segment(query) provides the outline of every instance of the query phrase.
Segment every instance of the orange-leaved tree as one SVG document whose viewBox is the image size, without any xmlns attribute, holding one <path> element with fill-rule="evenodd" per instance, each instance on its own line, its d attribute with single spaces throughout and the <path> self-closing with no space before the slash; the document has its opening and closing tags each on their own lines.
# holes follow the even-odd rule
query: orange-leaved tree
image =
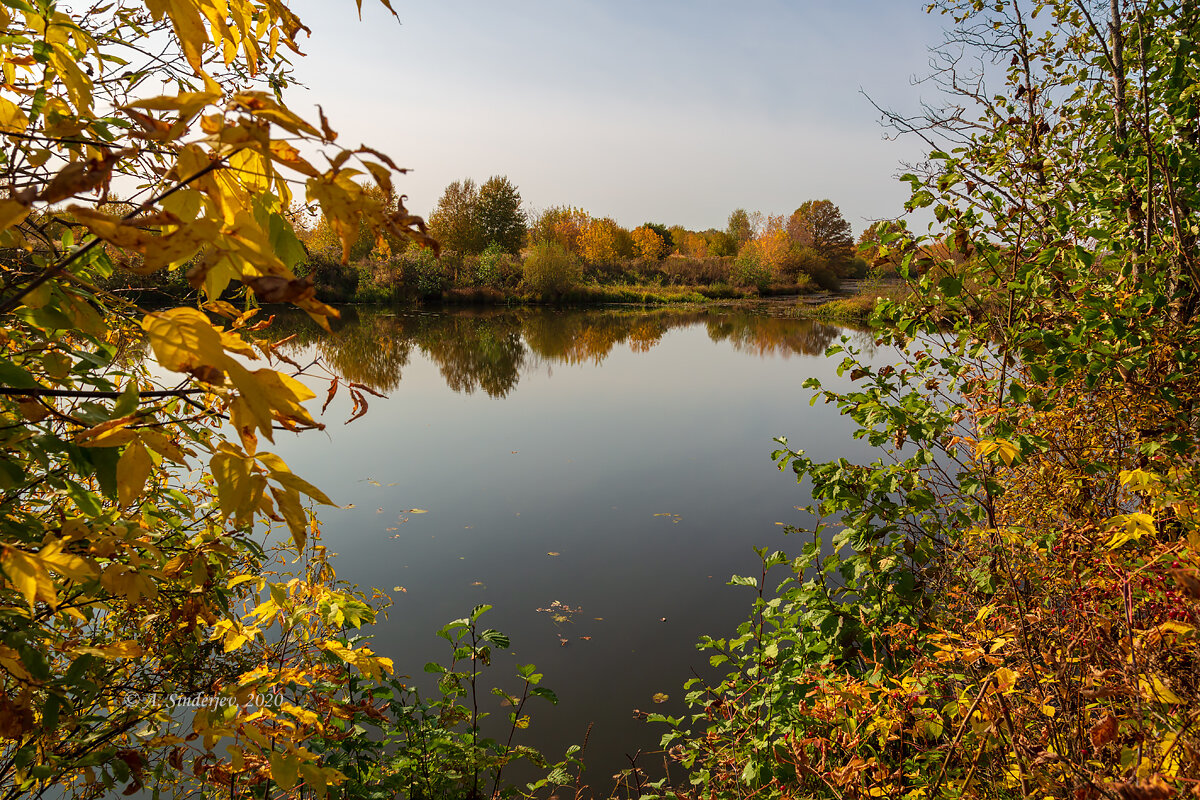
<svg viewBox="0 0 1200 800">
<path fill-rule="evenodd" d="M 283 102 L 290 61 L 308 28 L 279 0 L 119 0 L 82 7 L 49 0 L 0 1 L 0 134 L 0 485 L 0 797 L 38 794 L 53 785 L 70 795 L 95 796 L 115 787 L 179 781 L 227 796 L 306 788 L 320 796 L 342 777 L 304 745 L 339 717 L 337 682 L 349 669 L 379 677 L 391 664 L 341 635 L 373 618 L 368 599 L 337 588 L 305 504 L 330 500 L 269 450 L 277 432 L 321 427 L 304 404 L 315 396 L 297 377 L 300 370 L 260 337 L 257 303 L 294 303 L 323 325 L 335 315 L 291 269 L 304 253 L 287 213 L 296 201 L 318 206 L 346 258 L 364 226 L 375 235 L 427 241 L 423 223 L 392 196 L 393 161 L 373 148 L 343 148 L 322 112 L 306 120 Z M 199 297 L 189 306 L 148 311 L 97 286 L 120 269 L 142 274 L 182 270 Z M 263 524 L 285 526 L 303 563 L 273 581 L 261 535 Z M 181 696 L 205 704 L 191 716 L 177 712 Z M 358 408 L 365 404 L 361 388 L 351 385 Z"/>
</svg>

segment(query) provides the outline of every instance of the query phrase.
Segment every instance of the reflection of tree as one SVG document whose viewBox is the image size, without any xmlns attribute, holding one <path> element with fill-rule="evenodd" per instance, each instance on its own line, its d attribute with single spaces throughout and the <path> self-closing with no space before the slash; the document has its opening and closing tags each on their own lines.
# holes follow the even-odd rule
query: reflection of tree
<svg viewBox="0 0 1200 800">
<path fill-rule="evenodd" d="M 481 387 L 490 397 L 505 397 L 517 384 L 527 353 L 521 338 L 519 325 L 512 315 L 480 317 L 449 314 L 438 317 L 439 324 L 428 326 L 417 339 L 417 344 L 437 364 L 450 389 L 469 394 Z"/>
<path fill-rule="evenodd" d="M 715 342 L 728 341 L 740 352 L 752 353 L 761 357 L 772 355 L 790 357 L 793 353 L 808 356 L 821 355 L 842 332 L 839 328 L 814 320 L 759 315 L 743 312 L 723 315 L 710 319 L 707 326 L 710 338 Z"/>
<path fill-rule="evenodd" d="M 411 343 L 398 333 L 397 317 L 380 314 L 359 315 L 357 324 L 347 323 L 333 336 L 321 338 L 316 342 L 317 351 L 331 370 L 348 380 L 364 384 L 380 392 L 392 391 L 400 384 L 402 368 L 409 362 Z"/>
<path fill-rule="evenodd" d="M 316 356 L 341 376 L 386 393 L 397 388 L 414 347 L 437 364 L 450 389 L 469 394 L 481 389 L 492 397 L 504 397 L 517 385 L 522 371 L 534 363 L 601 364 L 618 345 L 627 344 L 634 353 L 644 353 L 655 347 L 669 330 L 703 324 L 714 342 L 728 341 L 740 352 L 762 356 L 819 355 L 841 334 L 841 329 L 818 322 L 746 312 L 653 310 L 649 311 L 600 310 L 568 311 L 537 309 L 454 311 L 443 313 L 391 312 L 374 309 L 348 309 L 331 336 L 323 333 L 303 315 L 281 315 L 271 330 L 290 338 L 289 351 L 301 359 Z"/>
</svg>

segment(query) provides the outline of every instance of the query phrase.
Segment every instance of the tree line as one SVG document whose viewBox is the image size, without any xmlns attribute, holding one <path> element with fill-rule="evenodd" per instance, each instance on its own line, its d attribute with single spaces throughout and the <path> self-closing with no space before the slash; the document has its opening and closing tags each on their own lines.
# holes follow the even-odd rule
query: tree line
<svg viewBox="0 0 1200 800">
<path fill-rule="evenodd" d="M 691 230 L 683 226 L 650 221 L 631 228 L 573 205 L 560 205 L 534 211 L 524 204 L 518 188 L 508 176 L 496 175 L 479 184 L 471 177 L 454 181 L 445 188 L 429 220 L 429 234 L 441 244 L 440 258 L 402 240 L 367 235 L 365 228 L 351 248 L 351 261 L 358 265 L 358 278 L 377 285 L 406 280 L 424 295 L 456 287 L 514 289 L 519 286 L 541 294 L 558 294 L 587 277 L 599 282 L 633 284 L 651 282 L 706 286 L 721 284 L 765 290 L 773 286 L 836 288 L 840 278 L 863 276 L 869 268 L 840 209 L 828 199 L 805 201 L 788 216 L 734 209 L 724 229 Z M 357 279 L 337 264 L 341 244 L 333 229 L 319 217 L 301 228 L 313 275 L 327 287 Z"/>
</svg>

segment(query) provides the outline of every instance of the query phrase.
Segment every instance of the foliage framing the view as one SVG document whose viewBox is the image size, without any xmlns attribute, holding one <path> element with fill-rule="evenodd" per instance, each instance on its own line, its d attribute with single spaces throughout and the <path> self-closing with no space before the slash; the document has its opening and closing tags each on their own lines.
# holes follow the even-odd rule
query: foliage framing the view
<svg viewBox="0 0 1200 800">
<path fill-rule="evenodd" d="M 947 103 L 916 118 L 887 113 L 890 124 L 929 143 L 930 161 L 909 173 L 910 209 L 929 208 L 937 219 L 937 239 L 919 237 L 894 224 L 877 226 L 876 261 L 898 263 L 915 291 L 911 301 L 881 303 L 874 318 L 879 343 L 898 346 L 903 363 L 875 368 L 847 345 L 833 349 L 856 388 L 842 393 L 820 389 L 814 400 L 836 403 L 886 455 L 869 465 L 817 462 L 785 443 L 775 457 L 813 490 L 815 524 L 798 558 L 763 552 L 763 574 L 733 580 L 757 589 L 754 615 L 734 636 L 701 643 L 727 675 L 720 683 L 691 682 L 690 719 L 655 717 L 675 726 L 663 741 L 689 778 L 657 789 L 699 797 L 1112 798 L 1156 800 L 1200 793 L 1200 531 L 1197 527 L 1197 375 L 1200 201 L 1200 11 L 1194 2 L 1055 0 L 1051 2 L 944 0 L 930 6 L 951 20 L 949 42 L 934 58 Z M 768 571 L 784 564 L 792 574 L 772 594 Z M 984 88 L 999 76 L 1003 91 Z"/>
<path fill-rule="evenodd" d="M 310 121 L 288 108 L 281 95 L 306 26 L 276 0 L 127 0 L 73 9 L 52 0 L 1 0 L 0 115 L 0 311 L 5 321 L 0 340 L 0 449 L 0 796 L 38 794 L 50 786 L 81 796 L 181 783 L 231 796 L 306 788 L 320 797 L 345 777 L 305 745 L 315 736 L 344 736 L 346 671 L 379 680 L 393 667 L 344 633 L 373 620 L 372 598 L 338 588 L 304 503 L 330 500 L 265 448 L 278 432 L 321 428 L 304 405 L 314 394 L 294 377 L 301 371 L 259 335 L 256 302 L 296 304 L 323 326 L 335 315 L 291 269 L 305 255 L 291 222 L 296 201 L 318 208 L 347 256 L 361 229 L 431 245 L 421 220 L 408 214 L 392 190 L 393 161 L 371 147 L 343 148 L 320 109 Z M 183 271 L 203 305 L 148 312 L 96 286 L 114 271 Z M 290 530 L 292 566 L 274 570 L 254 532 L 261 521 Z M 180 698 L 207 698 L 184 730 L 171 704 Z M 365 388 L 350 383 L 356 414 L 365 410 Z M 141 357 L 148 346 L 158 365 L 152 371 Z M 245 295 L 240 309 L 225 300 Z M 343 384 L 330 380 L 329 399 Z"/>
</svg>

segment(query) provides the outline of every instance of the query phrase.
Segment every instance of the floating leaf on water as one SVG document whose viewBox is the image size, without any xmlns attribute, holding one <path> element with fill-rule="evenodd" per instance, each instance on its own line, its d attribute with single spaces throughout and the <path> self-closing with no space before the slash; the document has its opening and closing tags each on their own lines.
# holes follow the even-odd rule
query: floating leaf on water
<svg viewBox="0 0 1200 800">
<path fill-rule="evenodd" d="M 382 485 L 377 481 L 372 479 L 371 479 L 367 481 L 370 485 L 378 487 Z"/>
<path fill-rule="evenodd" d="M 352 509 L 356 507 L 357 506 L 353 503 L 349 503 L 342 507 L 345 509 Z"/>
<path fill-rule="evenodd" d="M 594 617 L 593 619 L 596 621 L 602 621 L 605 619 L 602 617 Z"/>
<path fill-rule="evenodd" d="M 476 586 L 483 587 L 486 585 L 479 581 L 476 581 L 471 584 L 472 587 Z"/>
<path fill-rule="evenodd" d="M 398 530 L 398 528 L 396 527 L 388 527 L 386 530 L 389 532 L 393 532 Z"/>
<path fill-rule="evenodd" d="M 393 592 L 394 591 L 402 593 L 407 593 L 407 589 L 404 587 L 400 586 L 396 586 L 393 588 Z"/>
<path fill-rule="evenodd" d="M 406 511 L 405 513 L 422 514 L 429 513 L 429 511 L 424 509 L 414 508 Z"/>
<path fill-rule="evenodd" d="M 593 638 L 590 636 L 580 636 L 579 638 L 585 641 L 589 641 Z"/>
<path fill-rule="evenodd" d="M 561 553 L 557 552 L 552 551 L 547 553 L 548 556 L 559 556 L 560 554 Z"/>
<path fill-rule="evenodd" d="M 398 485 L 398 483 L 395 482 L 387 484 L 387 487 L 394 487 Z"/>
<path fill-rule="evenodd" d="M 382 507 L 378 507 L 376 513 L 378 514 L 383 513 L 384 509 Z"/>
<path fill-rule="evenodd" d="M 653 695 L 652 700 L 654 703 L 659 704 L 667 702 L 669 698 L 667 694 L 659 692 Z"/>
</svg>

